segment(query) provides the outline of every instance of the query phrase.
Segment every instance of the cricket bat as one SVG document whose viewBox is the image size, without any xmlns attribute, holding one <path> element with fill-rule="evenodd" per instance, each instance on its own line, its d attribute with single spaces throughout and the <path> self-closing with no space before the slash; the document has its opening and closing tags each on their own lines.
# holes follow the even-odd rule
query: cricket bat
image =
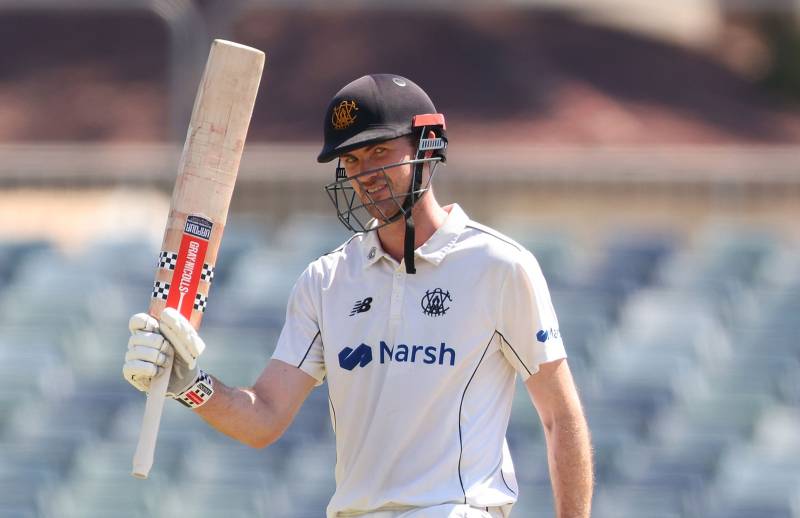
<svg viewBox="0 0 800 518">
<path fill-rule="evenodd" d="M 214 275 L 214 269 L 248 129 L 264 65 L 264 53 L 256 49 L 217 38 L 212 44 L 201 82 L 196 95 L 188 131 L 180 161 L 148 312 L 157 319 L 165 307 L 176 308 L 196 329 L 200 326 Z M 160 375 L 153 378 L 147 400 L 137 447 L 133 459 L 132 476 L 146 479 L 153 463 L 156 440 L 172 365 L 171 356 Z"/>
</svg>

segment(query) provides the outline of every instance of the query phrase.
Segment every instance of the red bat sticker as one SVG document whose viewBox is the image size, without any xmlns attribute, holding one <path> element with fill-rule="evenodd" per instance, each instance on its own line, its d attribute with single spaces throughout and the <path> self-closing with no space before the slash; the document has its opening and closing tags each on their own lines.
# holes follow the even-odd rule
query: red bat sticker
<svg viewBox="0 0 800 518">
<path fill-rule="evenodd" d="M 175 308 L 189 320 L 192 312 L 211 233 L 213 223 L 204 217 L 197 215 L 189 215 L 187 219 L 182 237 L 177 260 L 166 304 L 167 307 Z"/>
</svg>

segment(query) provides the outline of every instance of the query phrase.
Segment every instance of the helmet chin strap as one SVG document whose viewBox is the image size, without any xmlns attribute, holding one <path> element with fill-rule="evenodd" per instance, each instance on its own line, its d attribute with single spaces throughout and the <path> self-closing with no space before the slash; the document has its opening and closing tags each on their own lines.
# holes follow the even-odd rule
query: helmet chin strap
<svg viewBox="0 0 800 518">
<path fill-rule="evenodd" d="M 405 227 L 404 244 L 404 258 L 406 273 L 411 274 L 416 274 L 414 254 L 415 236 L 415 223 L 413 217 L 413 208 L 418 198 L 422 183 L 423 162 L 414 164 L 413 176 L 409 192 L 404 202 L 403 207 Z M 416 159 L 420 159 L 420 155 L 424 154 L 422 150 L 418 150 Z"/>
</svg>

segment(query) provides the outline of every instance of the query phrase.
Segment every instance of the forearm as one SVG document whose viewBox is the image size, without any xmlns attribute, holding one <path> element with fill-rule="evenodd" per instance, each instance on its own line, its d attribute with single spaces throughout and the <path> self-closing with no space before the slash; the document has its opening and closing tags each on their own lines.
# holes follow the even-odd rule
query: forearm
<svg viewBox="0 0 800 518">
<path fill-rule="evenodd" d="M 288 427 L 305 399 L 318 381 L 297 367 L 279 360 L 270 360 L 252 388 L 231 388 L 212 376 L 198 376 L 196 361 L 205 348 L 205 344 L 187 319 L 172 308 L 166 308 L 159 321 L 144 313 L 134 315 L 129 322 L 131 333 L 123 367 L 123 376 L 139 390 L 147 392 L 158 367 L 164 368 L 170 350 L 174 350 L 175 362 L 170 377 L 168 391 L 170 395 L 179 394 L 182 403 L 193 408 L 213 428 L 237 440 L 254 447 L 264 447 L 277 440 Z M 195 379 L 187 388 L 186 380 Z"/>
<path fill-rule="evenodd" d="M 591 445 L 588 427 L 582 413 L 578 413 L 557 419 L 546 432 L 549 468 L 554 496 L 556 513 L 557 518 L 586 518 L 590 516 L 593 487 L 593 474 Z"/>
<path fill-rule="evenodd" d="M 274 411 L 267 402 L 258 397 L 252 388 L 234 388 L 226 386 L 216 378 L 213 378 L 214 388 L 214 394 L 207 402 L 195 410 L 211 427 L 228 436 L 250 446 L 259 448 L 269 445 L 279 437 L 283 430 L 277 427 L 278 420 L 274 415 Z"/>
<path fill-rule="evenodd" d="M 251 446 L 259 448 L 267 446 L 277 440 L 289 426 L 300 407 L 316 383 L 315 379 L 298 368 L 278 360 L 272 360 L 268 364 L 252 388 L 231 388 L 214 378 L 214 394 L 205 404 L 197 408 L 196 412 L 215 429 L 233 438 Z"/>
</svg>

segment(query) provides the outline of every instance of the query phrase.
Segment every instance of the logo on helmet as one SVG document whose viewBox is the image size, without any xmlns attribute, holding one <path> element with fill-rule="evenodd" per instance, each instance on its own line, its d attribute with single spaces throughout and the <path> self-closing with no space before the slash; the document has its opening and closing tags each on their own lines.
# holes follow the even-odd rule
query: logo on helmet
<svg viewBox="0 0 800 518">
<path fill-rule="evenodd" d="M 332 109 L 331 122 L 334 129 L 341 130 L 348 128 L 354 123 L 357 117 L 354 113 L 358 108 L 355 101 L 342 100 L 337 106 Z"/>
</svg>

